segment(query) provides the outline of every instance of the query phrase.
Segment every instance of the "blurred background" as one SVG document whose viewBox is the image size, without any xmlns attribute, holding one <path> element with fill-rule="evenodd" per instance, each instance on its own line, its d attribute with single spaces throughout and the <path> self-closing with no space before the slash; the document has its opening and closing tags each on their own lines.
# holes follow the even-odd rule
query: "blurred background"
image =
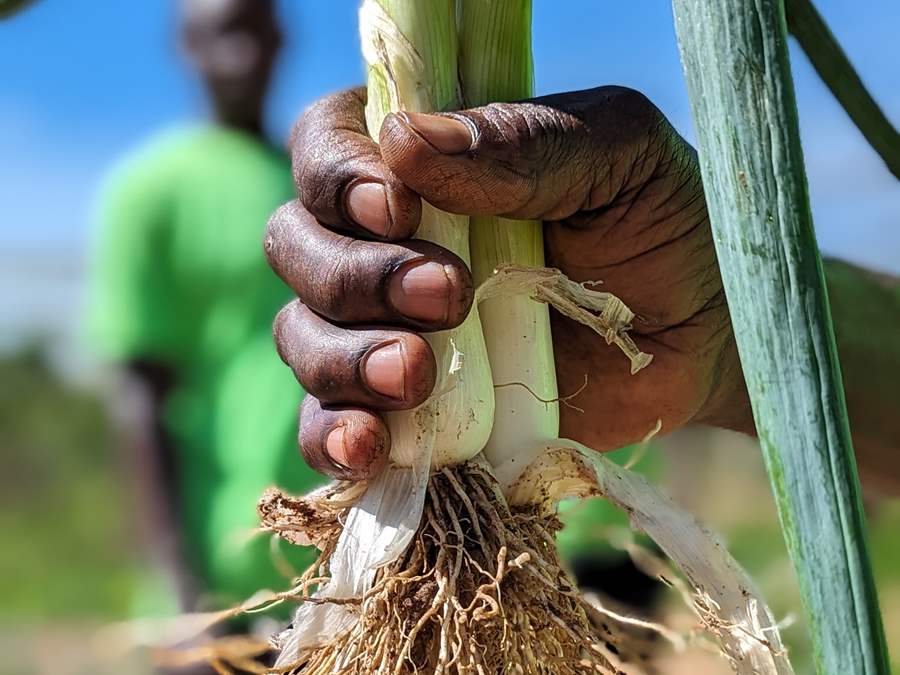
<svg viewBox="0 0 900 675">
<path fill-rule="evenodd" d="M 139 659 L 126 667 L 112 659 L 95 637 L 96 628 L 112 621 L 177 610 L 176 592 L 155 566 L 135 523 L 142 520 L 106 402 L 115 384 L 85 329 L 88 281 L 101 191 L 113 166 L 161 131 L 209 117 L 202 86 L 188 67 L 178 38 L 176 0 L 133 3 L 99 0 L 88 3 L 42 0 L 0 26 L 0 409 L 0 674 L 146 672 Z M 617 83 L 644 91 L 690 141 L 694 137 L 668 2 L 616 3 L 534 0 L 535 87 L 539 94 Z M 690 430 L 654 444 L 649 453 L 655 478 L 669 486 L 676 499 L 723 535 L 735 555 L 754 575 L 779 616 L 798 620 L 784 631 L 800 664 L 809 664 L 795 589 L 758 452 L 748 440 L 731 434 Z M 827 91 L 803 55 L 792 44 L 792 57 L 816 228 L 823 253 L 886 272 L 900 275 L 900 187 Z M 285 1 L 277 4 L 285 40 L 265 117 L 265 132 L 273 144 L 284 145 L 296 115 L 321 94 L 363 82 L 355 0 Z M 900 5 L 894 0 L 871 0 L 864 4 L 819 0 L 817 5 L 864 80 L 895 125 L 900 125 Z M 900 659 L 900 501 L 881 501 L 870 508 L 874 560 L 893 658 Z M 709 673 L 728 671 L 721 666 L 709 665 Z M 684 672 L 701 672 L 696 660 Z"/>
</svg>

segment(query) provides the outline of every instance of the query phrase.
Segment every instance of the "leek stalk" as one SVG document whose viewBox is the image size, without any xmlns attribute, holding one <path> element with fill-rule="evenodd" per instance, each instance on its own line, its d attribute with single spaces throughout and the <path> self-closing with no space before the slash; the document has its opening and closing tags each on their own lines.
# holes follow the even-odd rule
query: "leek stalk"
<svg viewBox="0 0 900 675">
<path fill-rule="evenodd" d="M 823 274 L 812 222 L 788 52 L 784 6 L 780 0 L 721 0 L 674 0 L 677 33 L 700 147 L 702 174 L 717 253 L 754 417 L 787 544 L 797 575 L 811 633 L 818 672 L 833 675 L 860 673 L 886 675 L 889 671 L 885 641 L 869 559 L 857 474 Z"/>
</svg>

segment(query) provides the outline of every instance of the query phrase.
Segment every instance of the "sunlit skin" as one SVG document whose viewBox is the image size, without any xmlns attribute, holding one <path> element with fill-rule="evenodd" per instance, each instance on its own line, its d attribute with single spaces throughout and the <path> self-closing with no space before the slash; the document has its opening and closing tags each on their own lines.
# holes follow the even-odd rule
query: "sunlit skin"
<svg viewBox="0 0 900 675">
<path fill-rule="evenodd" d="M 591 415 L 563 406 L 561 434 L 603 451 L 642 439 L 660 418 L 667 431 L 694 422 L 746 427 L 747 411 L 733 406 L 742 385 L 694 151 L 645 97 L 629 89 L 610 87 L 537 99 L 532 104 L 501 104 L 445 116 L 391 115 L 380 131 L 381 149 L 367 137 L 361 89 L 332 96 L 315 105 L 300 121 L 293 140 L 294 171 L 300 199 L 273 216 L 266 246 L 273 267 L 297 292 L 300 300 L 284 309 L 276 322 L 276 344 L 309 393 L 301 413 L 301 444 L 308 462 L 326 473 L 360 478 L 380 469 L 390 439 L 378 411 L 416 406 L 429 394 L 435 377 L 434 362 L 426 343 L 414 333 L 397 329 L 437 330 L 459 324 L 472 301 L 471 275 L 458 258 L 433 246 L 408 240 L 418 224 L 421 197 L 449 212 L 543 219 L 548 263 L 577 280 L 601 280 L 636 312 L 633 334 L 638 345 L 655 356 L 652 366 L 632 377 L 626 359 L 591 331 L 555 313 L 552 320 L 560 393 L 567 395 L 587 384 L 576 403 Z M 439 261 L 432 274 L 407 285 L 402 279 L 411 259 Z M 387 355 L 376 350 L 388 342 L 402 345 Z"/>
<path fill-rule="evenodd" d="M 754 428 L 711 234 L 696 153 L 643 94 L 620 87 L 604 87 L 442 115 L 396 114 L 388 116 L 379 132 L 379 146 L 370 139 L 364 116 L 365 90 L 351 90 L 323 98 L 301 117 L 291 141 L 298 200 L 282 207 L 271 219 L 264 245 L 271 265 L 299 296 L 276 317 L 274 333 L 279 353 L 309 393 L 300 410 L 300 445 L 308 464 L 333 477 L 361 479 L 378 473 L 386 461 L 391 441 L 381 411 L 413 408 L 428 397 L 436 378 L 434 357 L 420 333 L 453 327 L 463 320 L 473 299 L 471 273 L 455 255 L 430 243 L 410 239 L 418 226 L 422 199 L 450 212 L 472 215 L 489 214 L 543 220 L 547 263 L 579 281 L 600 280 L 636 312 L 632 335 L 640 348 L 654 355 L 653 364 L 633 377 L 623 356 L 589 330 L 551 311 L 557 373 L 561 395 L 579 391 L 576 407 L 561 407 L 561 434 L 604 452 L 640 440 L 661 420 L 664 434 L 694 422 L 752 433 Z M 875 377 L 871 372 L 900 372 L 898 354 L 858 346 L 856 326 L 840 324 L 844 308 L 871 294 L 876 282 L 886 295 L 899 285 L 860 269 L 834 264 L 832 293 L 842 359 L 850 366 L 848 397 L 860 465 L 889 492 L 900 489 L 900 426 L 882 412 L 899 394 L 895 378 Z M 888 320 L 869 328 L 887 339 L 900 322 L 900 311 L 887 310 Z"/>
</svg>

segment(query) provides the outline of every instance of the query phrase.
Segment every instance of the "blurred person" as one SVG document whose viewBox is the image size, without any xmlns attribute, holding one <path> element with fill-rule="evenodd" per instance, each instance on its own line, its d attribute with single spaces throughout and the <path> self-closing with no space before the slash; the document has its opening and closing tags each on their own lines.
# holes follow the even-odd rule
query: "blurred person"
<svg viewBox="0 0 900 675">
<path fill-rule="evenodd" d="M 288 291 L 267 266 L 259 244 L 269 212 L 292 195 L 290 164 L 283 150 L 267 142 L 263 130 L 265 100 L 282 39 L 272 0 L 182 0 L 180 22 L 183 47 L 191 65 L 202 81 L 214 118 L 208 123 L 167 133 L 149 143 L 116 170 L 103 196 L 89 322 L 97 349 L 120 366 L 126 386 L 117 396 L 133 469 L 139 483 L 142 516 L 148 519 L 152 552 L 174 576 L 182 610 L 239 602 L 261 588 L 285 588 L 285 574 L 276 570 L 268 538 L 251 536 L 257 521 L 254 505 L 266 486 L 273 484 L 304 493 L 320 482 L 311 471 L 296 461 L 295 411 L 302 394 L 271 348 L 271 318 L 287 298 Z M 295 570 L 306 568 L 313 551 L 291 547 L 286 553 Z"/>
</svg>

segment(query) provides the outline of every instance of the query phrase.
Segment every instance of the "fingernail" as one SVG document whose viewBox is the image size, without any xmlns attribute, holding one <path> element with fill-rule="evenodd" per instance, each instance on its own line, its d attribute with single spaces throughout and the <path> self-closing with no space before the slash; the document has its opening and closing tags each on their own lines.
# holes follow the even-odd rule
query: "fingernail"
<svg viewBox="0 0 900 675">
<path fill-rule="evenodd" d="M 382 184 L 374 182 L 363 182 L 351 185 L 345 199 L 347 215 L 357 224 L 379 236 L 386 237 L 390 231 L 391 223 L 390 212 L 387 201 L 386 189 Z"/>
<path fill-rule="evenodd" d="M 410 318 L 430 322 L 445 322 L 448 318 L 452 288 L 451 278 L 446 266 L 429 260 L 428 262 L 419 262 L 394 274 L 389 287 L 389 299 L 393 307 L 402 314 Z M 456 273 L 451 267 L 449 272 Z"/>
<path fill-rule="evenodd" d="M 398 401 L 405 400 L 405 364 L 402 346 L 400 342 L 394 342 L 388 345 L 383 346 L 368 354 L 365 359 L 363 371 L 366 384 L 374 392 Z"/>
<path fill-rule="evenodd" d="M 408 112 L 402 114 L 411 127 L 440 152 L 447 154 L 457 154 L 465 152 L 471 147 L 473 139 L 471 131 L 467 125 L 453 118 L 417 113 Z"/>
<path fill-rule="evenodd" d="M 345 430 L 342 425 L 330 431 L 326 439 L 326 450 L 330 458 L 339 465 L 344 468 L 348 468 L 348 463 L 347 452 L 344 443 Z"/>
</svg>

